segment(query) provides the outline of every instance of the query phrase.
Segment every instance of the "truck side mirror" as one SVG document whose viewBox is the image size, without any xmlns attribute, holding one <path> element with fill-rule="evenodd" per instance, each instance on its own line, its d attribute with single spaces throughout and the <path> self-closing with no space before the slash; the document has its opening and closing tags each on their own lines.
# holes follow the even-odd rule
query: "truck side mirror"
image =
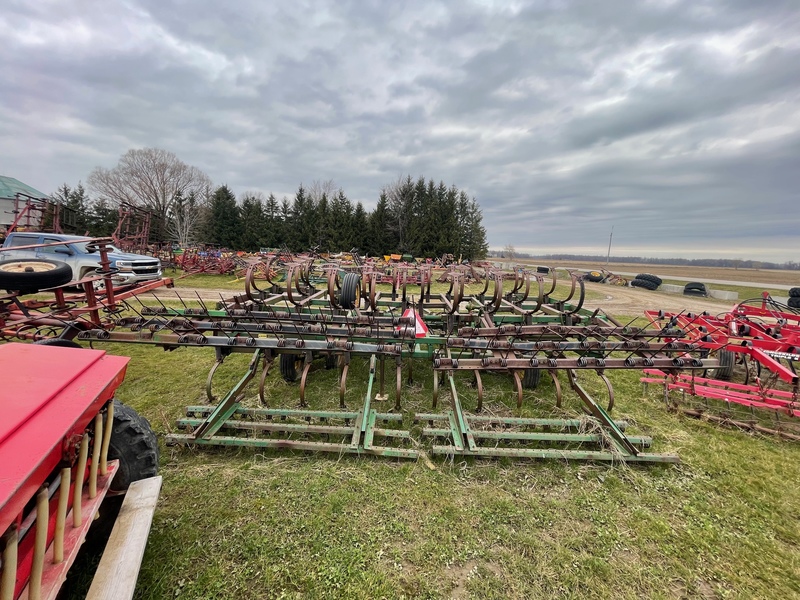
<svg viewBox="0 0 800 600">
<path fill-rule="evenodd" d="M 73 253 L 69 248 L 61 248 L 57 247 L 54 249 L 54 253 L 68 255 L 70 256 L 74 254 Z"/>
</svg>

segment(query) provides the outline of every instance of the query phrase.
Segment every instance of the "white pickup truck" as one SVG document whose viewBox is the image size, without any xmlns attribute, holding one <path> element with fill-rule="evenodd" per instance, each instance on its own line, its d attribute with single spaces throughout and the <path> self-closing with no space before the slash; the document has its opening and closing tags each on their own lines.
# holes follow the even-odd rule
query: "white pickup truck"
<svg viewBox="0 0 800 600">
<path fill-rule="evenodd" d="M 87 237 L 48 233 L 30 232 L 15 232 L 9 234 L 2 246 L 4 250 L 0 254 L 0 260 L 21 259 L 48 259 L 66 263 L 72 270 L 73 280 L 78 280 L 94 273 L 100 266 L 98 251 L 87 250 Z M 110 267 L 115 270 L 113 281 L 118 285 L 160 279 L 162 275 L 161 263 L 159 259 L 144 255 L 125 253 L 108 244 Z M 13 248 L 41 244 L 57 244 L 59 241 L 64 244 L 16 250 Z"/>
</svg>

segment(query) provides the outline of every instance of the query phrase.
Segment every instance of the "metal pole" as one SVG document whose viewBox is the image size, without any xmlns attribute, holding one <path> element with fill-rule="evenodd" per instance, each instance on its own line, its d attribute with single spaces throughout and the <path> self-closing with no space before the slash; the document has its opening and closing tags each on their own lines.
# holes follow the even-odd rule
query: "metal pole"
<svg viewBox="0 0 800 600">
<path fill-rule="evenodd" d="M 606 266 L 610 265 L 609 264 L 611 247 L 612 243 L 613 233 L 613 224 L 609 239 L 609 244 L 608 248 Z"/>
</svg>

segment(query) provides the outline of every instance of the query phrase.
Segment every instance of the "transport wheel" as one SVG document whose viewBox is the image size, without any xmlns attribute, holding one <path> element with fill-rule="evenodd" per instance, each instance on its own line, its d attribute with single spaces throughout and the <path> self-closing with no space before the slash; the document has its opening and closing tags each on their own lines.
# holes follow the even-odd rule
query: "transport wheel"
<svg viewBox="0 0 800 600">
<path fill-rule="evenodd" d="M 340 302 L 341 308 L 348 310 L 358 308 L 360 301 L 360 288 L 361 278 L 359 274 L 355 273 L 347 273 L 344 277 L 342 283 Z"/>
<path fill-rule="evenodd" d="M 338 363 L 338 358 L 336 354 L 327 354 L 325 357 L 325 368 L 328 370 L 336 368 Z"/>
<path fill-rule="evenodd" d="M 735 354 L 731 350 L 721 349 L 716 352 L 716 357 L 719 361 L 719 368 L 711 369 L 706 370 L 706 377 L 724 381 L 730 381 L 732 377 L 735 363 Z"/>
<path fill-rule="evenodd" d="M 109 460 L 119 459 L 120 465 L 119 470 L 113 480 L 110 489 L 117 492 L 125 491 L 132 482 L 157 475 L 160 455 L 156 435 L 153 431 L 148 420 L 140 415 L 132 408 L 114 399 L 114 420 L 108 455 Z"/>
<path fill-rule="evenodd" d="M 0 289 L 25 293 L 35 293 L 42 289 L 59 286 L 69 282 L 72 278 L 72 268 L 64 262 L 42 259 L 20 259 L 0 261 Z"/>
<path fill-rule="evenodd" d="M 525 369 L 522 379 L 522 387 L 525 389 L 535 389 L 538 387 L 541 377 L 541 369 Z"/>
<path fill-rule="evenodd" d="M 794 287 L 789 290 L 789 296 L 792 297 L 796 298 L 800 298 L 800 287 Z"/>
<path fill-rule="evenodd" d="M 632 287 L 638 287 L 653 291 L 657 289 L 658 285 L 651 281 L 650 280 L 640 279 L 638 277 L 632 281 L 631 284 Z"/>
<path fill-rule="evenodd" d="M 298 373 L 297 364 L 301 359 L 301 355 L 285 353 L 280 355 L 279 364 L 280 374 L 285 381 L 291 383 L 297 380 Z"/>
<path fill-rule="evenodd" d="M 788 302 L 788 306 L 792 308 L 800 308 L 800 297 L 789 297 Z"/>
</svg>

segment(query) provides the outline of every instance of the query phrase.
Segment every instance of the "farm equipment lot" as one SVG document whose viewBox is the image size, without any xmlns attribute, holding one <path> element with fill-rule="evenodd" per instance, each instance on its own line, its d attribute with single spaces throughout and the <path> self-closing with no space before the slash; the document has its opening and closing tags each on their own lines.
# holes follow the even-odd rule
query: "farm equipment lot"
<svg viewBox="0 0 800 600">
<path fill-rule="evenodd" d="M 610 372 L 617 393 L 614 417 L 627 419 L 656 440 L 655 452 L 679 452 L 681 465 L 630 466 L 507 459 L 499 461 L 433 459 L 434 470 L 423 460 L 411 462 L 246 449 L 165 448 L 162 454 L 163 489 L 139 579 L 138 595 L 143 598 L 380 598 L 466 598 L 595 597 L 639 598 L 794 597 L 800 595 L 800 526 L 796 518 L 800 505 L 795 483 L 800 479 L 800 447 L 771 438 L 747 435 L 665 412 L 659 390 L 643 395 L 638 372 Z M 129 344 L 107 344 L 103 350 L 133 357 L 118 397 L 148 418 L 160 436 L 173 431 L 187 404 L 199 404 L 205 397 L 203 375 L 214 361 L 207 349 L 186 347 L 173 352 Z M 731 303 L 593 284 L 587 286 L 587 305 L 603 307 L 626 322 L 648 309 L 728 310 Z M 415 362 L 415 384 L 404 388 L 403 412 L 424 412 L 430 408 L 430 367 L 422 360 Z M 493 377 L 485 402 L 488 410 L 501 412 L 514 390 L 507 378 Z M 332 404 L 336 399 L 335 371 L 313 371 L 313 393 Z M 234 354 L 222 366 L 214 385 L 234 384 L 248 359 Z M 553 384 L 543 378 L 540 388 L 526 391 L 525 406 L 552 406 Z M 267 380 L 268 394 L 277 397 L 296 395 L 297 386 L 272 373 Z M 367 363 L 359 359 L 351 365 L 354 397 L 366 390 Z M 190 283 L 213 300 L 215 286 L 229 291 L 230 277 L 218 276 L 223 285 Z M 576 397 L 565 396 L 565 407 L 577 409 Z"/>
</svg>

